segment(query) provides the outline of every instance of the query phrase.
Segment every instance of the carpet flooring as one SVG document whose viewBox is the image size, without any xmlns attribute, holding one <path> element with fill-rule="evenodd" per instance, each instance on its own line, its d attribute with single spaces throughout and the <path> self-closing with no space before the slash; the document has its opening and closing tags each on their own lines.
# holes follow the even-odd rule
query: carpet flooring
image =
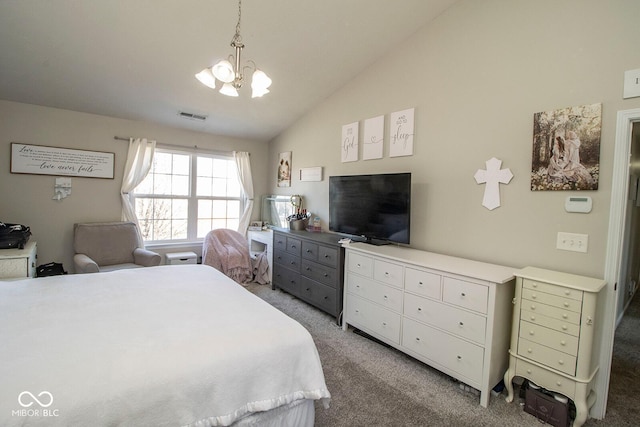
<svg viewBox="0 0 640 427">
<path fill-rule="evenodd" d="M 314 338 L 322 363 L 327 385 L 332 395 L 330 408 L 326 409 L 320 404 L 316 404 L 316 427 L 394 426 L 432 426 L 436 427 L 469 426 L 540 426 L 540 422 L 533 416 L 523 411 L 523 399 L 518 398 L 517 388 L 514 403 L 506 403 L 504 393 L 491 397 L 488 409 L 480 407 L 478 393 L 462 389 L 456 380 L 396 350 L 355 334 L 351 328 L 345 332 L 336 323 L 334 318 L 279 290 L 273 290 L 268 286 L 250 284 L 247 289 L 302 324 Z M 640 424 L 639 406 L 637 401 L 640 342 L 640 301 L 635 301 L 617 331 L 607 415 L 604 420 L 589 419 L 584 427 L 613 426 L 635 426 Z"/>
</svg>

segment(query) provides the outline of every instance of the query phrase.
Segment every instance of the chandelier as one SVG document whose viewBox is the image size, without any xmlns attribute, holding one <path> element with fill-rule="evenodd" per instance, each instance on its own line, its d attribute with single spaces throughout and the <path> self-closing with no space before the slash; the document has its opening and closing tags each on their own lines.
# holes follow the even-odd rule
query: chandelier
<svg viewBox="0 0 640 427">
<path fill-rule="evenodd" d="M 247 69 L 253 69 L 251 85 L 253 98 L 260 97 L 269 92 L 268 88 L 272 82 L 270 78 L 262 71 L 257 68 L 254 61 L 248 60 L 251 65 L 245 65 L 241 67 L 241 53 L 244 46 L 240 33 L 241 17 L 241 0 L 239 0 L 238 9 L 238 20 L 235 33 L 231 41 L 231 47 L 235 49 L 235 54 L 229 55 L 228 59 L 220 61 L 211 67 L 206 68 L 199 72 L 195 76 L 201 83 L 215 90 L 216 79 L 223 83 L 219 92 L 225 95 L 234 97 L 238 97 L 238 90 L 243 86 L 244 80 L 244 71 Z"/>
</svg>

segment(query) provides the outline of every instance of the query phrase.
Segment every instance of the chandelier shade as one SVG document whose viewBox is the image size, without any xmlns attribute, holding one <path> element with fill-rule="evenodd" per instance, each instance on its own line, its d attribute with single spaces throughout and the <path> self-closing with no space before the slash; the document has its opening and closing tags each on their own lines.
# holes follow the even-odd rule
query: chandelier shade
<svg viewBox="0 0 640 427">
<path fill-rule="evenodd" d="M 263 71 L 258 69 L 253 61 L 249 60 L 250 65 L 241 66 L 241 53 L 244 47 L 240 33 L 241 13 L 241 0 L 238 2 L 238 20 L 235 34 L 231 42 L 231 47 L 235 49 L 235 54 L 229 55 L 229 60 L 221 60 L 211 67 L 208 67 L 194 75 L 200 82 L 210 88 L 215 89 L 215 83 L 216 79 L 223 83 L 219 93 L 233 97 L 239 96 L 238 90 L 243 86 L 244 80 L 244 70 L 248 68 L 254 70 L 251 83 L 252 91 L 252 98 L 260 97 L 268 93 L 272 80 Z"/>
</svg>

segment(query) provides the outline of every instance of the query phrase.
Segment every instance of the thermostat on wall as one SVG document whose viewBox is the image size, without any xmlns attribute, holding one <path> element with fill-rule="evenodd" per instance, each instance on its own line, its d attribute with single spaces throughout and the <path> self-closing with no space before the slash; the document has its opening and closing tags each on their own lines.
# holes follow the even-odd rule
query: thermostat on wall
<svg viewBox="0 0 640 427">
<path fill-rule="evenodd" d="M 574 196 L 570 196 L 566 198 L 565 205 L 565 210 L 568 212 L 587 213 L 591 212 L 592 208 L 592 201 L 591 197 L 580 196 L 578 197 Z"/>
</svg>

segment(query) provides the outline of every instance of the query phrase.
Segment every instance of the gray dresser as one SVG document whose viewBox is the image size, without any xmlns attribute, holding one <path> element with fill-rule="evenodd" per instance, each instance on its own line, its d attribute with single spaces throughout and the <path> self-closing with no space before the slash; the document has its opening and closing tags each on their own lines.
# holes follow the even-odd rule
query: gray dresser
<svg viewBox="0 0 640 427">
<path fill-rule="evenodd" d="M 342 236 L 332 233 L 320 233 L 273 228 L 273 286 L 281 289 L 318 308 L 336 317 L 338 322 L 342 309 L 344 258 L 344 250 L 338 242 Z"/>
</svg>

